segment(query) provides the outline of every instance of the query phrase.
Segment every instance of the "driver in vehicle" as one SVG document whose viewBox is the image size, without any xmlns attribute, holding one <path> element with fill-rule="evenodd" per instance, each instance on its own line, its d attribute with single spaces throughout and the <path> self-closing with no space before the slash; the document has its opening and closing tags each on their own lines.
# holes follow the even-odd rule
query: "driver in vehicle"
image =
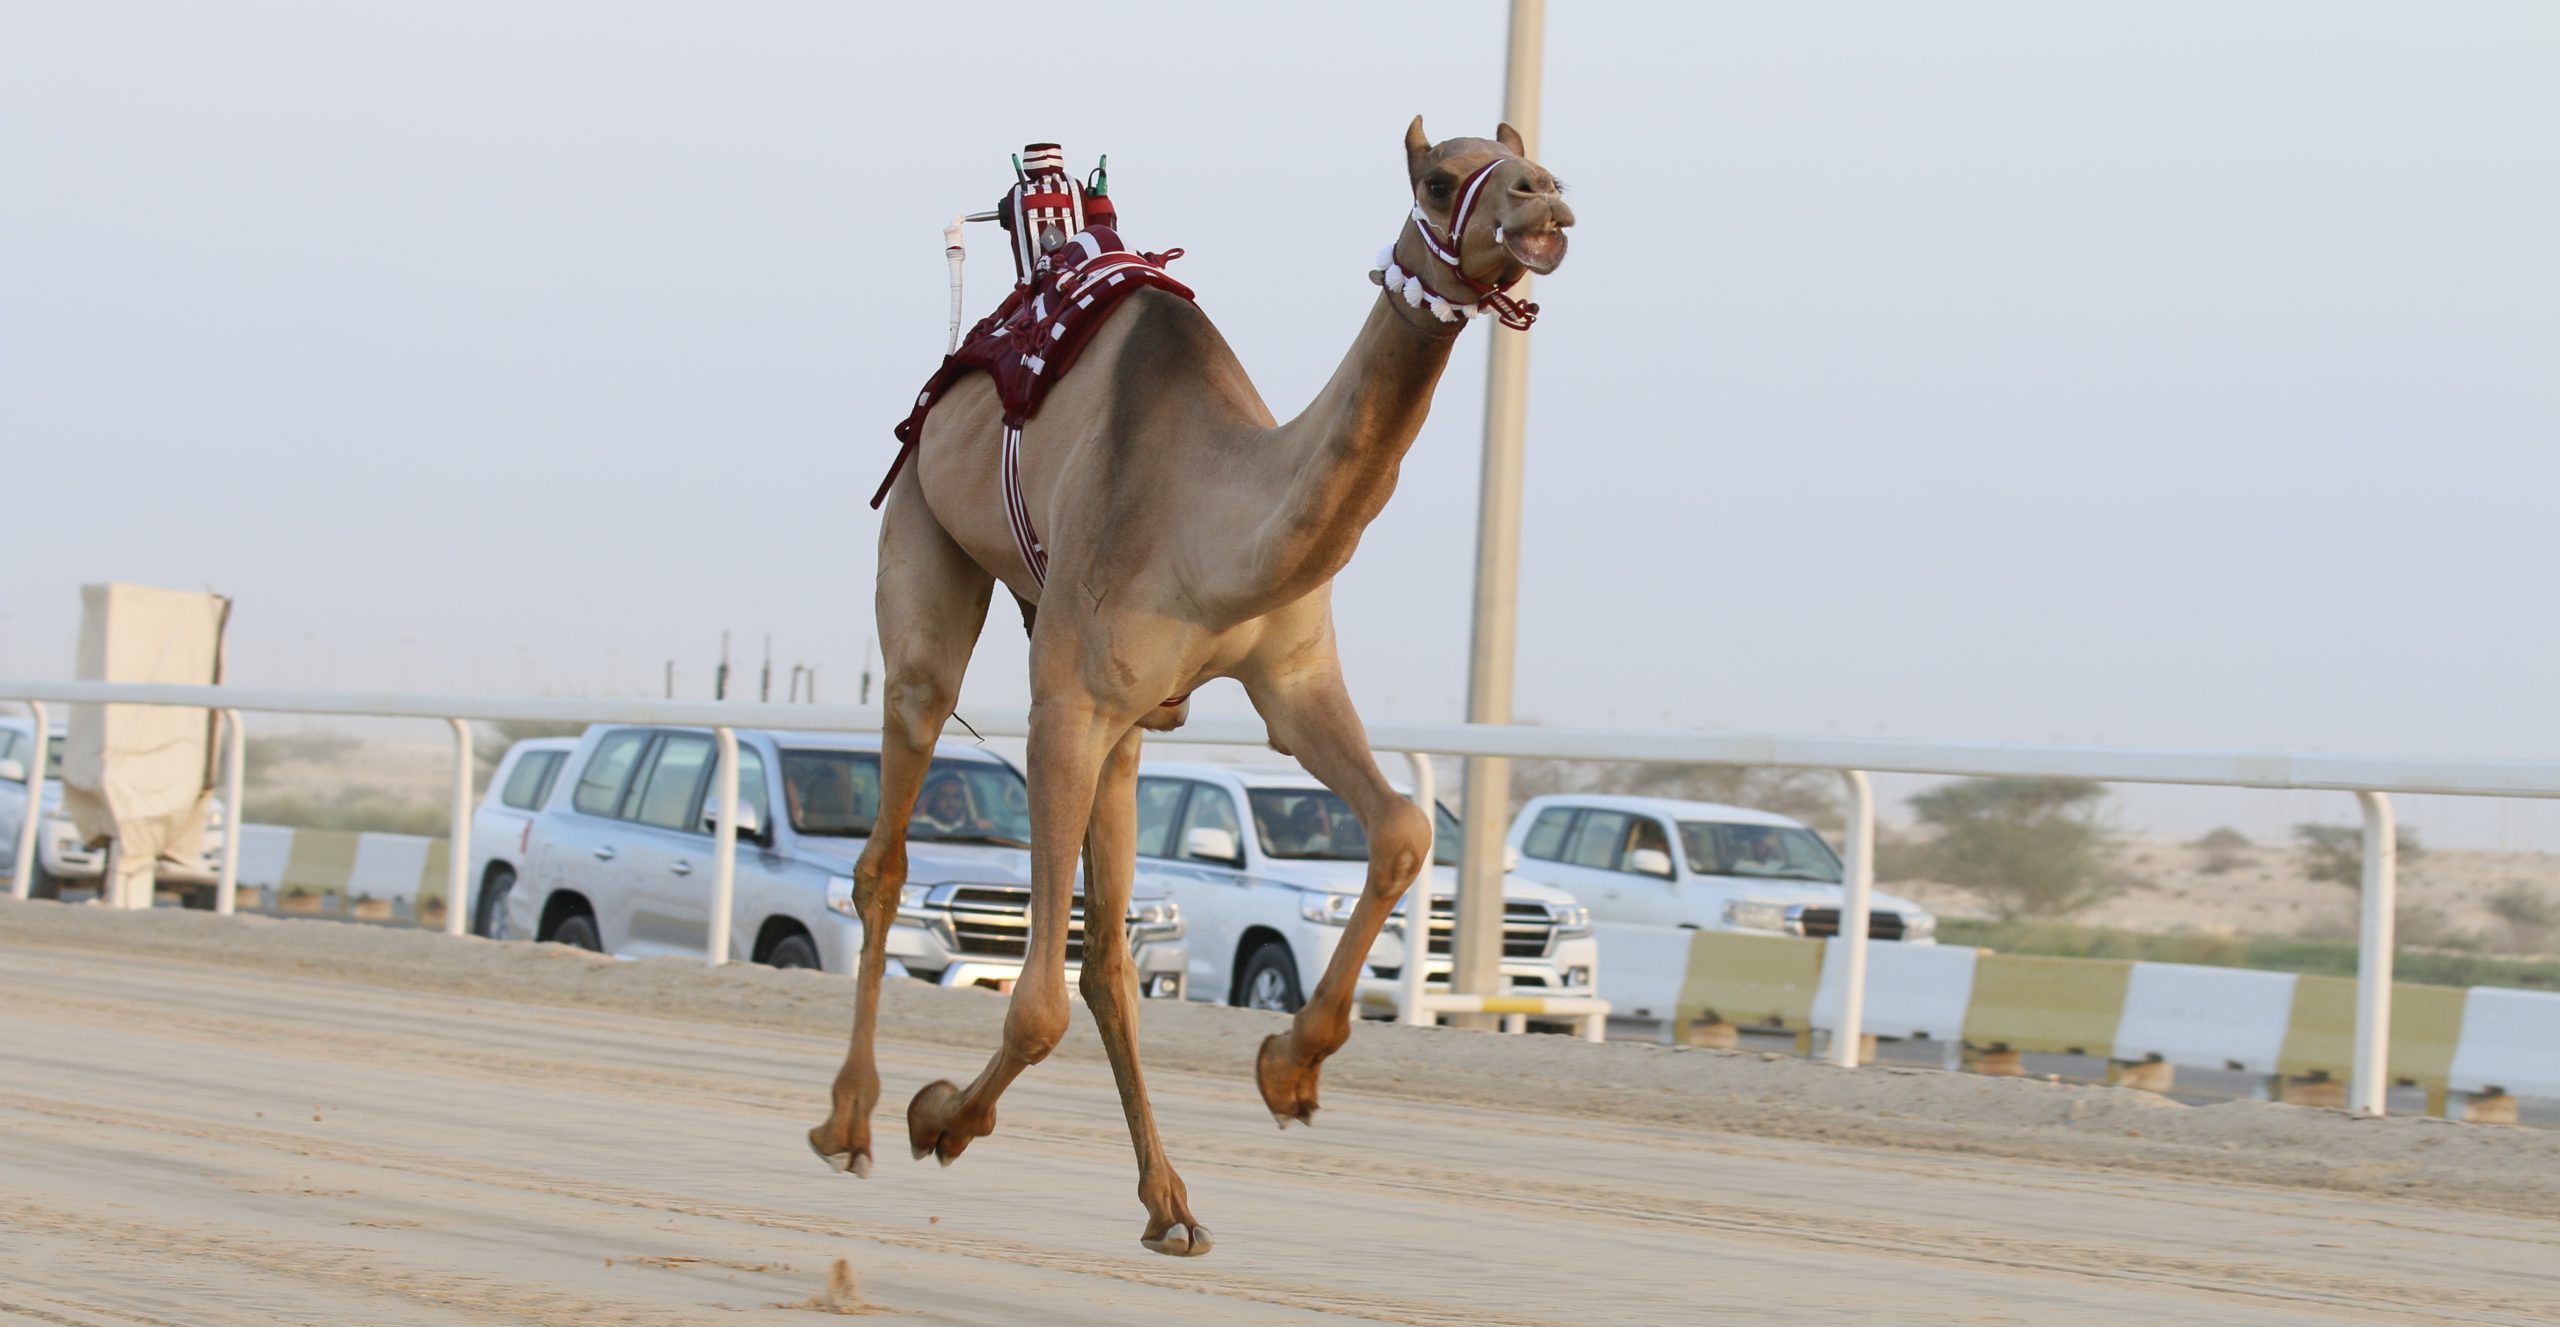
<svg viewBox="0 0 2560 1327">
<path fill-rule="evenodd" d="M 1745 853 L 1731 863 L 1730 874 L 1775 876 L 1787 873 L 1787 866 L 1778 851 L 1774 835 L 1764 828 L 1748 832 L 1744 837 Z"/>
<path fill-rule="evenodd" d="M 920 802 L 917 821 L 921 826 L 938 834 L 951 835 L 966 832 L 985 832 L 993 829 L 992 823 L 971 813 L 967 792 L 958 775 L 942 774 L 930 781 Z"/>
</svg>

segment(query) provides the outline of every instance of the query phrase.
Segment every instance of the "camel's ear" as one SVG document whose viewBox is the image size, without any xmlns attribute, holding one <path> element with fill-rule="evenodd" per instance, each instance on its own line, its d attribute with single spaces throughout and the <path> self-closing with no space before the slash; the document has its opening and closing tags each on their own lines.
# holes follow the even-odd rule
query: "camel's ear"
<svg viewBox="0 0 2560 1327">
<path fill-rule="evenodd" d="M 1418 185 L 1423 173 L 1432 144 L 1425 132 L 1422 116 L 1416 115 L 1407 128 L 1405 138 L 1405 147 L 1410 183 Z"/>
<path fill-rule="evenodd" d="M 1516 129 L 1506 122 L 1498 124 L 1496 139 L 1514 154 L 1525 159 L 1528 155 L 1523 138 Z"/>
</svg>

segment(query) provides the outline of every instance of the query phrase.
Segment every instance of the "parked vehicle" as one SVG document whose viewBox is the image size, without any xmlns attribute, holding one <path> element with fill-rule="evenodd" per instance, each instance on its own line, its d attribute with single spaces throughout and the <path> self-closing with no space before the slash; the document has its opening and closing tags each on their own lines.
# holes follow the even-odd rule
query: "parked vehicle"
<svg viewBox="0 0 2560 1327">
<path fill-rule="evenodd" d="M 106 847 L 85 844 L 69 818 L 61 813 L 62 789 L 60 774 L 66 726 L 52 724 L 40 751 L 31 719 L 0 717 L 0 880 L 14 867 L 16 851 L 39 763 L 42 767 L 38 806 L 39 836 L 30 895 L 37 898 L 58 899 L 64 885 L 95 886 L 104 875 Z M 200 855 L 184 860 L 164 856 L 155 866 L 156 887 L 177 891 L 188 908 L 212 908 L 227 825 L 227 810 L 218 798 L 211 800 Z"/>
<path fill-rule="evenodd" d="M 504 904 L 506 932 L 624 956 L 700 955 L 707 943 L 716 803 L 714 737 L 701 729 L 599 725 L 578 739 L 525 835 L 521 875 Z M 870 734 L 820 734 L 737 729 L 740 787 L 731 957 L 779 966 L 853 972 L 862 940 L 851 874 L 871 831 L 881 794 L 878 737 Z M 908 839 L 909 875 L 886 946 L 904 972 L 948 985 L 1001 984 L 1018 977 L 1029 939 L 1028 786 L 1013 765 L 969 745 L 945 743 L 935 755 Z M 1123 923 L 1144 995 L 1179 998 L 1188 962 L 1181 912 L 1162 892 L 1140 888 Z M 1069 965 L 1079 967 L 1086 931 L 1080 894 L 1069 924 Z"/>
<path fill-rule="evenodd" d="M 1800 822 L 1780 815 L 1728 805 L 1631 796 L 1553 795 L 1532 799 L 1516 818 L 1508 836 L 1523 875 L 1573 891 L 1598 921 L 1819 937 L 1837 935 L 1844 901 L 1841 861 L 1819 835 Z M 1933 944 L 1937 919 L 1917 904 L 1880 891 L 1871 894 L 1870 939 Z"/>
<path fill-rule="evenodd" d="M 1159 884 L 1182 909 L 1190 937 L 1190 992 L 1193 999 L 1286 1012 L 1298 1010 L 1329 962 L 1366 880 L 1368 848 L 1365 834 L 1343 801 L 1302 770 L 1212 763 L 1146 761 L 1138 783 L 1139 880 Z M 1599 957 L 1586 914 L 1569 892 L 1514 876 L 1506 882 L 1501 974 L 1513 988 L 1557 994 L 1588 994 L 1594 984 Z M 1457 818 L 1444 807 L 1437 809 L 1434 864 L 1424 873 L 1432 907 L 1425 977 L 1446 989 L 1456 886 Z M 1392 921 L 1367 958 L 1370 975 L 1393 979 L 1407 959 L 1401 920 Z"/>
<path fill-rule="evenodd" d="M 519 740 L 508 749 L 491 775 L 487 791 L 472 820 L 470 878 L 476 882 L 471 932 L 487 938 L 510 938 L 505 925 L 507 899 L 519 876 L 536 814 L 546 801 L 578 739 L 560 737 Z"/>
</svg>

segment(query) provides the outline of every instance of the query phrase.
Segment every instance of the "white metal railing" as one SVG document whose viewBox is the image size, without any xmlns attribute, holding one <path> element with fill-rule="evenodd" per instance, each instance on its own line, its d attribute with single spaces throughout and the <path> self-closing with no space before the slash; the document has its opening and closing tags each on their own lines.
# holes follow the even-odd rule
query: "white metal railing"
<svg viewBox="0 0 2560 1327">
<path fill-rule="evenodd" d="M 1972 777 L 2075 777 L 2102 781 L 2349 792 L 2357 796 L 2364 823 L 2358 1010 L 2350 1107 L 2379 1116 L 2389 1082 L 2387 1054 L 2396 878 L 2391 792 L 2560 799 L 2560 762 L 2451 760 L 2218 749 L 2149 748 L 2064 744 L 1934 742 L 1711 732 L 1654 732 L 1485 725 L 1386 723 L 1368 728 L 1372 748 L 1413 758 L 1417 794 L 1431 789 L 1429 755 L 1778 766 L 1839 771 L 1848 785 L 1843 933 L 1850 989 L 1830 1049 L 1834 1063 L 1855 1065 L 1861 1042 L 1863 1003 L 1856 988 L 1864 972 L 1872 888 L 1874 804 L 1866 775 L 1876 772 Z M 720 806 L 709 962 L 727 962 L 734 879 L 736 783 L 735 728 L 877 732 L 881 711 L 869 708 L 761 703 L 482 697 L 93 682 L 0 683 L 0 699 L 27 702 L 41 721 L 46 704 L 133 703 L 222 710 L 230 737 L 224 775 L 237 838 L 242 710 L 317 715 L 419 718 L 450 722 L 458 737 L 446 931 L 463 934 L 469 909 L 470 738 L 465 719 L 678 725 L 713 729 L 721 747 L 716 776 Z M 1194 719 L 1178 732 L 1151 735 L 1153 741 L 1262 747 L 1268 734 L 1258 720 Z M 18 850 L 12 892 L 25 898 L 35 843 L 34 797 Z M 972 715 L 980 734 L 1027 738 L 1026 714 Z M 228 910 L 236 883 L 236 851 L 226 846 L 216 906 Z M 1406 1018 L 1424 1017 L 1430 1002 L 1405 996 Z"/>
</svg>

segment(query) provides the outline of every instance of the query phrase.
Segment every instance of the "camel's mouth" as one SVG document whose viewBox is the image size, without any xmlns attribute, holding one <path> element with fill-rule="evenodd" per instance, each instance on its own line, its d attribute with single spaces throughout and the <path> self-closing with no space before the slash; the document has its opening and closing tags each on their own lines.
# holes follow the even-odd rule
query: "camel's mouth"
<svg viewBox="0 0 2560 1327">
<path fill-rule="evenodd" d="M 1541 275 L 1552 273 L 1563 261 L 1567 248 L 1567 239 L 1564 231 L 1550 222 L 1528 231 L 1506 232 L 1502 235 L 1502 244 L 1512 257 L 1533 272 Z"/>
</svg>

